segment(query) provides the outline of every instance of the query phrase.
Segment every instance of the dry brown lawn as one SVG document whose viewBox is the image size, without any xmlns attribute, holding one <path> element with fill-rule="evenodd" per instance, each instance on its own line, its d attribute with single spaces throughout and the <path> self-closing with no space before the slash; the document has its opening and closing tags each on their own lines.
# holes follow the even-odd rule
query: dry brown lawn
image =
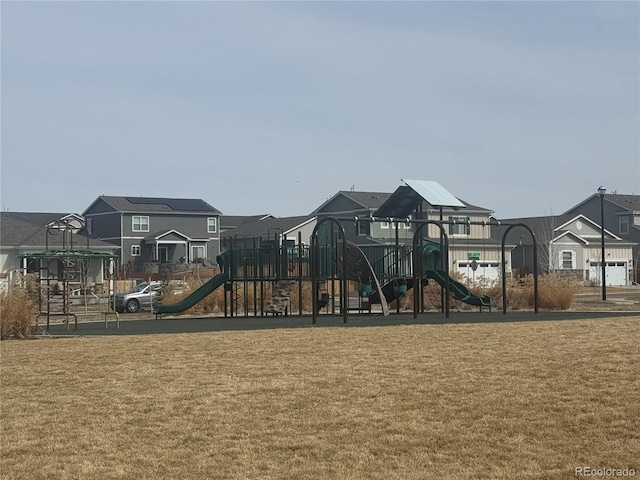
<svg viewBox="0 0 640 480">
<path fill-rule="evenodd" d="M 2 342 L 1 479 L 410 479 L 571 479 L 577 466 L 634 469 L 640 477 L 640 317 L 584 321 L 380 327 L 374 328 L 307 328 L 264 331 L 62 339 Z"/>
</svg>

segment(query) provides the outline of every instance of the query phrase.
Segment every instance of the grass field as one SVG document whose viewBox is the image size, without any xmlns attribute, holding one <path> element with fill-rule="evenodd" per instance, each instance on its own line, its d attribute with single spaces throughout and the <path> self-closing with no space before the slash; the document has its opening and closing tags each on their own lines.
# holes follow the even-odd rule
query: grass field
<svg viewBox="0 0 640 480">
<path fill-rule="evenodd" d="M 1 479 L 10 479 L 440 479 L 571 479 L 577 467 L 634 469 L 640 478 L 640 317 L 580 321 L 344 328 L 323 327 L 256 331 L 15 341 L 2 342 Z"/>
</svg>

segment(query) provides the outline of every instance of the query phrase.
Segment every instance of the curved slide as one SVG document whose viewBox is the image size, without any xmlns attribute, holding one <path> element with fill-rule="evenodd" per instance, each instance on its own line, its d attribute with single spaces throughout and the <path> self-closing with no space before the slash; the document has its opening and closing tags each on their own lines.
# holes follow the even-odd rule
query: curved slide
<svg viewBox="0 0 640 480">
<path fill-rule="evenodd" d="M 199 302 L 216 289 L 223 285 L 229 278 L 228 273 L 220 273 L 209 280 L 181 301 L 174 304 L 159 304 L 155 306 L 154 314 L 173 313 L 178 313 L 190 308 Z"/>
<path fill-rule="evenodd" d="M 370 283 L 378 294 L 379 301 L 377 303 L 381 304 L 383 315 L 388 317 L 389 313 L 389 307 L 381 286 L 369 261 L 360 247 L 351 241 L 347 241 L 346 252 L 346 257 L 347 270 L 346 275 L 347 279 L 364 283 Z M 339 265 L 342 265 L 342 258 L 339 258 Z"/>
<path fill-rule="evenodd" d="M 463 284 L 449 277 L 449 290 L 453 292 L 455 298 L 473 306 L 486 307 L 491 307 L 492 303 L 491 298 L 485 295 L 481 297 L 474 294 Z M 426 270 L 425 273 L 428 278 L 432 278 L 438 282 L 442 287 L 446 287 L 446 273 L 441 270 Z"/>
</svg>

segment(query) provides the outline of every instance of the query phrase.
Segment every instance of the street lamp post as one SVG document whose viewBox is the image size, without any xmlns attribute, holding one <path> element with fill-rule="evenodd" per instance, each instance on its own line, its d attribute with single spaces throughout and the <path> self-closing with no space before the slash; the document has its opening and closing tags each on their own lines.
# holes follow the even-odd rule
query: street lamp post
<svg viewBox="0 0 640 480">
<path fill-rule="evenodd" d="M 602 289 L 602 300 L 605 301 L 606 299 L 606 267 L 605 246 L 605 242 L 604 209 L 604 198 L 606 190 L 602 185 L 598 189 L 598 193 L 600 197 L 601 217 L 601 267 Z"/>
</svg>

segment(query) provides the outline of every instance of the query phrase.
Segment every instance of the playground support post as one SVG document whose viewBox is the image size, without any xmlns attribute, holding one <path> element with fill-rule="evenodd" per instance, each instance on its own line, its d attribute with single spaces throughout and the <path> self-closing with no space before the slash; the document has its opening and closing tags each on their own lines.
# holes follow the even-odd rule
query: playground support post
<svg viewBox="0 0 640 480">
<path fill-rule="evenodd" d="M 312 299 L 312 322 L 314 325 L 317 321 L 318 307 L 318 300 L 317 296 L 318 290 L 319 250 L 317 238 L 318 230 L 323 223 L 330 222 L 338 226 L 342 240 L 342 262 L 341 291 L 341 307 L 343 318 L 343 322 L 347 324 L 348 312 L 348 302 L 347 291 L 348 285 L 346 276 L 347 268 L 347 241 L 344 228 L 339 220 L 334 217 L 326 217 L 321 219 L 317 222 L 311 235 L 311 253 L 312 258 L 311 267 Z"/>
<path fill-rule="evenodd" d="M 514 228 L 519 226 L 524 228 L 531 234 L 533 245 L 533 264 L 534 286 L 534 308 L 536 315 L 538 312 L 538 269 L 537 246 L 535 235 L 531 228 L 527 225 L 523 223 L 516 223 L 514 224 L 509 224 L 502 237 L 501 248 L 502 261 L 501 262 L 502 287 L 503 307 L 503 314 L 506 314 L 507 310 L 507 298 L 506 275 L 505 253 L 506 243 L 506 238 L 509 232 Z"/>
<path fill-rule="evenodd" d="M 418 251 L 418 247 L 421 229 L 426 225 L 435 225 L 440 229 L 441 237 L 444 242 L 444 265 L 446 265 L 445 276 L 445 316 L 449 319 L 449 278 L 449 243 L 448 236 L 443 226 L 442 222 L 431 220 L 424 220 L 411 222 L 420 224 L 414 233 L 413 242 L 413 260 L 414 264 L 413 271 L 414 297 L 414 307 L 413 318 L 417 319 L 417 313 L 420 308 L 420 297 L 422 293 L 422 280 L 423 274 L 422 270 L 423 266 L 422 261 L 422 251 Z"/>
</svg>

